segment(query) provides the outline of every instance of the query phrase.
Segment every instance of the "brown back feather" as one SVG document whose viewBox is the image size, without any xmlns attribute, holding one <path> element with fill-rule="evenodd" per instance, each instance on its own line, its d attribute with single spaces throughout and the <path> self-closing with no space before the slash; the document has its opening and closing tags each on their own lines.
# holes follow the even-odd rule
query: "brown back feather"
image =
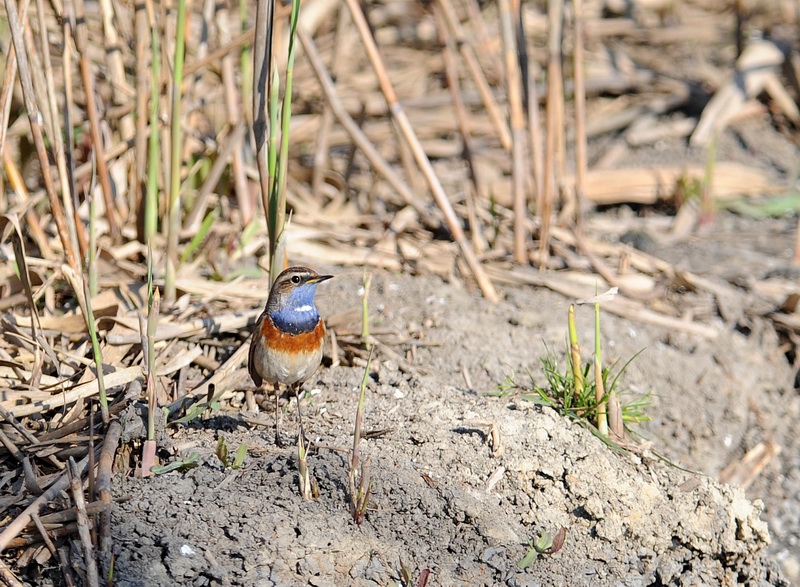
<svg viewBox="0 0 800 587">
<path fill-rule="evenodd" d="M 257 387 L 261 387 L 263 380 L 256 370 L 254 357 L 255 353 L 255 342 L 260 334 L 262 322 L 266 317 L 267 314 L 265 310 L 261 315 L 257 321 L 253 330 L 250 341 L 250 347 L 248 357 L 248 370 L 251 378 Z"/>
</svg>

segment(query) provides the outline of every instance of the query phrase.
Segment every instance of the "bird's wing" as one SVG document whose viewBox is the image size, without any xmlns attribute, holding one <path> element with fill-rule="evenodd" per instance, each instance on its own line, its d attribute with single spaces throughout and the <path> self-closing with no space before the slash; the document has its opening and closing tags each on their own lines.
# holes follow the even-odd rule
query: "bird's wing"
<svg viewBox="0 0 800 587">
<path fill-rule="evenodd" d="M 248 358 L 248 370 L 251 377 L 256 386 L 259 387 L 262 385 L 262 379 L 255 367 L 255 357 L 254 357 L 256 345 L 255 346 L 256 337 L 260 334 L 262 323 L 266 316 L 266 311 L 259 318 L 256 322 L 250 341 L 250 346 Z"/>
</svg>

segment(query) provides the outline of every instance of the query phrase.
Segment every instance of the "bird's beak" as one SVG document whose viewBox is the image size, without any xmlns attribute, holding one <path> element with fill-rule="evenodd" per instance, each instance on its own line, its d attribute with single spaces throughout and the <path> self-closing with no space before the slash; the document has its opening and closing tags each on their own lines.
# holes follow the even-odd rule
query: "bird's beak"
<svg viewBox="0 0 800 587">
<path fill-rule="evenodd" d="M 321 283 L 322 282 L 330 279 L 334 277 L 333 275 L 317 275 L 319 276 L 309 279 L 308 279 L 306 283 L 313 284 Z"/>
</svg>

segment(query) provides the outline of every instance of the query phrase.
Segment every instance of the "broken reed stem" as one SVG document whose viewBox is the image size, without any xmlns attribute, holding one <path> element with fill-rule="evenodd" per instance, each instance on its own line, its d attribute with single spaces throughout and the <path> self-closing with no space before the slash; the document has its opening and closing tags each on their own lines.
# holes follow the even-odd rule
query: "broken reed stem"
<svg viewBox="0 0 800 587">
<path fill-rule="evenodd" d="M 167 250 L 165 288 L 165 298 L 168 304 L 174 303 L 176 298 L 176 274 L 178 262 L 178 252 L 179 234 L 181 227 L 181 158 L 183 145 L 182 140 L 182 97 L 183 69 L 185 53 L 186 7 L 186 0 L 178 0 L 178 6 L 175 39 L 175 48 L 173 66 L 173 79 L 172 98 L 170 118 L 170 181 L 167 234 Z"/>
<path fill-rule="evenodd" d="M 275 0 L 257 0 L 255 34 L 253 57 L 253 130 L 256 146 L 256 156 L 264 214 L 268 216 L 270 191 L 269 184 L 269 173 L 267 164 L 269 127 L 267 113 L 267 102 L 269 94 L 272 54 L 273 14 Z"/>
<path fill-rule="evenodd" d="M 436 203 L 444 215 L 447 226 L 459 248 L 476 281 L 487 299 L 496 303 L 500 298 L 478 259 L 465 235 L 458 218 L 410 122 L 397 98 L 378 49 L 358 0 L 346 0 L 347 4 L 365 47 L 392 116 L 412 150 L 414 156 L 428 183 Z"/>
<path fill-rule="evenodd" d="M 30 524 L 32 513 L 39 513 L 58 496 L 70 486 L 70 479 L 65 467 L 58 477 L 43 494 L 39 496 L 0 532 L 0 553 L 4 552 L 15 538 Z M 83 476 L 88 466 L 89 458 L 88 455 L 78 463 L 77 468 L 79 474 Z"/>
<path fill-rule="evenodd" d="M 525 158 L 526 144 L 525 119 L 523 110 L 522 85 L 519 62 L 517 58 L 518 51 L 515 34 L 514 18 L 512 13 L 511 0 L 499 0 L 500 24 L 503 43 L 503 51 L 507 93 L 510 113 L 512 140 L 512 180 L 514 223 L 514 243 L 513 252 L 515 261 L 520 264 L 527 263 L 527 202 L 525 186 L 526 172 Z"/>
<path fill-rule="evenodd" d="M 576 163 L 575 182 L 575 221 L 577 226 L 582 226 L 582 204 L 584 199 L 585 179 L 587 168 L 586 106 L 585 79 L 583 53 L 584 55 L 583 0 L 573 0 L 574 20 L 574 104 L 575 126 L 575 159 Z"/>
<path fill-rule="evenodd" d="M 64 252 L 68 265 L 77 271 L 79 265 L 70 238 L 69 233 L 63 211 L 52 176 L 49 160 L 42 129 L 42 119 L 41 114 L 37 106 L 25 49 L 22 26 L 15 0 L 5 0 L 6 10 L 8 20 L 16 53 L 18 72 L 23 92 L 23 97 L 44 182 L 50 205 L 51 211 Z"/>
<path fill-rule="evenodd" d="M 98 175 L 106 209 L 106 218 L 112 238 L 116 243 L 120 240 L 121 234 L 116 215 L 116 210 L 111 182 L 100 125 L 100 121 L 94 89 L 94 76 L 89 55 L 89 32 L 85 17 L 84 0 L 74 0 L 74 5 L 77 23 L 74 38 L 75 43 L 79 56 L 79 65 L 85 96 L 85 106 L 90 125 L 90 131 Z"/>
<path fill-rule="evenodd" d="M 539 102 L 539 94 L 537 89 L 536 76 L 531 74 L 539 70 L 537 63 L 528 63 L 527 85 L 528 127 L 530 150 L 530 165 L 533 185 L 535 189 L 534 200 L 537 204 L 537 213 L 544 189 L 544 179 L 545 139 L 542 132 Z M 529 71 L 532 67 L 534 72 Z"/>
<path fill-rule="evenodd" d="M 89 587 L 99 587 L 99 578 L 96 559 L 90 531 L 89 523 L 83 491 L 83 487 L 81 479 L 81 472 L 71 456 L 68 462 L 68 468 L 70 481 L 69 484 L 76 510 L 77 516 L 76 520 L 80 539 L 84 553 L 84 563 L 86 567 L 86 579 Z"/>
<path fill-rule="evenodd" d="M 101 553 L 110 554 L 112 543 L 111 533 L 112 469 L 115 455 L 121 435 L 122 427 L 118 420 L 113 420 L 108 426 L 102 446 L 98 463 L 95 490 L 96 497 L 107 507 L 101 511 L 99 518 L 99 545 Z"/>
</svg>

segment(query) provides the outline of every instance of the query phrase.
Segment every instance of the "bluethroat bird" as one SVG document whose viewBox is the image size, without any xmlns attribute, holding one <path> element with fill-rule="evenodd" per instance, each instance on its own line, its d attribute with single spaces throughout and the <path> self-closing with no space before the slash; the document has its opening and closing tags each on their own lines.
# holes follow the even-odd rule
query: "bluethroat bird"
<svg viewBox="0 0 800 587">
<path fill-rule="evenodd" d="M 273 384 L 276 398 L 275 432 L 276 444 L 280 444 L 278 425 L 278 384 L 288 385 L 297 397 L 298 414 L 301 438 L 304 436 L 300 411 L 299 389 L 306 380 L 312 376 L 321 363 L 325 334 L 325 326 L 314 303 L 316 289 L 319 283 L 331 279 L 333 275 L 320 275 L 306 267 L 290 267 L 279 275 L 271 288 L 265 308 L 257 321 L 252 334 L 249 353 L 248 370 L 253 381 L 258 388 L 265 382 Z"/>
</svg>

